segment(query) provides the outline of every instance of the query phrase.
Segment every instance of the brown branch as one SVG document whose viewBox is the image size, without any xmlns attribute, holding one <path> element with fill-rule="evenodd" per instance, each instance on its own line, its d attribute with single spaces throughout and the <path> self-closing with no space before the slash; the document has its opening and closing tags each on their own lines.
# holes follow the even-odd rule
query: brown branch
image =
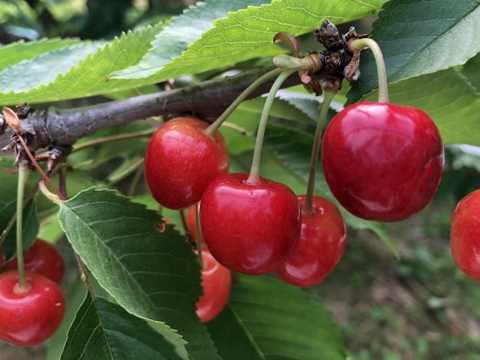
<svg viewBox="0 0 480 360">
<path fill-rule="evenodd" d="M 201 83 L 170 91 L 138 96 L 122 100 L 81 108 L 61 110 L 52 107 L 45 111 L 38 111 L 21 108 L 18 114 L 24 131 L 30 134 L 28 145 L 32 152 L 42 148 L 47 148 L 51 146 L 66 146 L 71 145 L 81 138 L 92 134 L 102 129 L 121 125 L 155 116 L 186 114 L 194 114 L 210 122 L 220 115 L 241 92 L 256 79 L 272 68 L 250 71 L 233 76 L 206 81 Z M 0 116 L 0 149 L 9 144 L 12 131 Z M 253 98 L 268 92 L 273 80 L 259 87 L 249 98 Z M 295 74 L 286 81 L 284 87 L 296 85 L 301 82 Z M 321 73 L 316 76 L 323 77 Z"/>
</svg>

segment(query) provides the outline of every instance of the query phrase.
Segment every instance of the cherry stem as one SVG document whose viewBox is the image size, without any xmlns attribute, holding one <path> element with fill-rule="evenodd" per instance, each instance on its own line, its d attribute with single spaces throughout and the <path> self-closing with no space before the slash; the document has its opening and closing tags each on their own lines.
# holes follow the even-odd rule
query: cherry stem
<svg viewBox="0 0 480 360">
<path fill-rule="evenodd" d="M 330 89 L 325 89 L 324 94 L 324 99 L 321 105 L 320 113 L 319 118 L 317 122 L 312 149 L 309 176 L 307 186 L 307 191 L 305 200 L 304 205 L 302 209 L 302 214 L 308 214 L 313 212 L 313 198 L 314 194 L 315 184 L 316 169 L 321 142 L 322 137 L 323 129 L 330 105 L 334 97 L 337 93 L 337 91 Z"/>
<path fill-rule="evenodd" d="M 204 133 L 209 136 L 212 136 L 213 134 L 231 114 L 251 93 L 261 85 L 267 81 L 281 74 L 283 70 L 281 69 L 274 69 L 265 74 L 256 80 L 241 93 L 230 105 L 217 119 L 204 130 Z"/>
<path fill-rule="evenodd" d="M 251 167 L 249 176 L 245 183 L 252 185 L 255 185 L 259 183 L 259 173 L 262 149 L 264 137 L 265 132 L 270 110 L 277 92 L 280 88 L 283 83 L 289 76 L 298 70 L 292 69 L 285 69 L 281 73 L 275 81 L 270 90 L 266 99 L 259 123 Z"/>
<path fill-rule="evenodd" d="M 17 259 L 18 265 L 19 281 L 17 286 L 17 290 L 21 292 L 25 292 L 31 289 L 31 284 L 27 281 L 24 263 L 23 242 L 23 200 L 25 189 L 26 184 L 28 179 L 29 173 L 28 165 L 20 161 L 18 168 L 19 172 L 17 187 L 17 206 L 16 213 L 17 211 L 16 234 L 16 241 Z"/>
<path fill-rule="evenodd" d="M 378 102 L 383 103 L 389 103 L 388 88 L 387 76 L 385 62 L 383 57 L 382 52 L 377 42 L 370 38 L 364 38 L 360 39 L 356 39 L 349 42 L 348 46 L 351 50 L 355 50 L 360 51 L 367 47 L 371 50 L 375 60 L 376 64 L 378 80 Z"/>
<path fill-rule="evenodd" d="M 200 231 L 199 212 L 199 203 L 196 203 L 194 208 L 195 214 L 195 225 L 196 245 L 197 251 L 201 268 L 203 269 L 204 265 L 203 260 L 202 253 L 201 234 L 200 236 L 201 229 Z"/>
<path fill-rule="evenodd" d="M 58 195 L 53 193 L 48 190 L 45 184 L 45 180 L 43 178 L 39 183 L 39 190 L 50 200 L 60 206 L 62 205 L 62 200 L 66 200 L 64 199 L 61 200 L 59 196 Z"/>
</svg>

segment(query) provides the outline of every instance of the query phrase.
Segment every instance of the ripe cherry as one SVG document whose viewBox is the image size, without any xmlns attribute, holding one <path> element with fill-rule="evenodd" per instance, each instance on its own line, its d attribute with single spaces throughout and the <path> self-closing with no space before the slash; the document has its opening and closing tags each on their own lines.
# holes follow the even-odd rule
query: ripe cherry
<svg viewBox="0 0 480 360">
<path fill-rule="evenodd" d="M 191 238 L 194 243 L 196 242 L 196 209 L 195 211 L 196 206 L 191 206 L 193 207 L 190 207 L 187 213 L 186 221 L 187 225 Z M 202 233 L 201 228 L 200 230 L 200 235 L 201 243 L 203 244 L 205 243 L 203 234 Z"/>
<path fill-rule="evenodd" d="M 52 244 L 41 239 L 36 239 L 33 243 L 24 253 L 25 270 L 42 275 L 59 284 L 60 284 L 65 272 L 65 266 L 63 258 L 60 252 L 55 245 Z M 7 264 L 6 269 L 9 270 L 18 269 L 18 264 L 17 259 L 15 258 Z"/>
<path fill-rule="evenodd" d="M 231 274 L 229 270 L 217 262 L 208 250 L 204 249 L 202 251 L 202 260 L 204 266 L 202 270 L 202 284 L 204 293 L 196 304 L 197 310 L 197 314 L 200 318 L 202 322 L 207 322 L 215 318 L 224 308 L 229 298 L 231 287 Z"/>
<path fill-rule="evenodd" d="M 227 172 L 228 168 L 229 155 L 224 138 L 218 131 L 214 132 L 212 137 L 208 136 L 204 131 L 210 124 L 195 118 L 181 117 L 168 121 L 155 132 L 148 145 L 145 156 L 145 180 L 152 196 L 159 204 L 167 208 L 177 210 L 186 208 L 200 201 L 202 194 L 209 182 L 218 175 Z"/>
<path fill-rule="evenodd" d="M 337 114 L 327 128 L 322 142 L 322 164 L 326 180 L 333 194 L 343 207 L 356 216 L 367 220 L 390 221 L 398 221 L 403 220 L 417 213 L 427 205 L 435 193 L 441 178 L 443 163 L 443 150 L 441 138 L 435 123 L 428 115 L 419 109 L 384 103 L 363 102 L 351 105 Z"/>
<path fill-rule="evenodd" d="M 452 255 L 457 265 L 462 271 L 473 279 L 480 280 L 480 190 L 476 190 L 465 197 L 458 203 L 451 217 L 451 230 L 450 243 Z"/>
<path fill-rule="evenodd" d="M 219 176 L 211 182 L 205 191 L 201 201 L 200 222 L 206 245 L 217 261 L 231 270 L 246 274 L 255 275 L 265 274 L 275 270 L 284 262 L 292 250 L 300 230 L 300 209 L 298 201 L 292 190 L 284 185 L 265 178 L 260 177 L 255 185 L 247 182 L 248 174 L 233 173 Z"/>
<path fill-rule="evenodd" d="M 17 346 L 33 346 L 38 344 L 51 337 L 59 326 L 63 318 L 65 310 L 65 300 L 62 291 L 56 283 L 41 275 L 28 272 L 26 274 L 27 281 L 31 285 L 31 289 L 20 289 L 18 285 L 19 279 L 18 271 L 12 270 L 0 274 L 0 340 L 4 341 Z"/>
<path fill-rule="evenodd" d="M 278 275 L 291 285 L 302 287 L 309 287 L 317 285 L 324 280 L 337 264 L 344 252 L 347 244 L 346 228 L 341 214 L 337 207 L 330 200 L 317 196 L 313 196 L 312 210 L 308 211 L 302 210 L 302 223 L 300 233 L 293 250 L 285 262 L 277 270 Z M 304 195 L 298 197 L 300 205 L 303 208 L 306 196 Z"/>
</svg>

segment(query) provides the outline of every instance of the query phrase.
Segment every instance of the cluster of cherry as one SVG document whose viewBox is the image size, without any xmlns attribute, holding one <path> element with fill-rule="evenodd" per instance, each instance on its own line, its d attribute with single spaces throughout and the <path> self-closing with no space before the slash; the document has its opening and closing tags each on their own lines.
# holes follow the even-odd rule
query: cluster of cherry
<svg viewBox="0 0 480 360">
<path fill-rule="evenodd" d="M 159 128 L 150 140 L 145 157 L 145 180 L 152 195 L 161 206 L 177 210 L 189 208 L 199 202 L 199 225 L 202 237 L 202 255 L 207 266 L 203 272 L 204 295 L 196 306 L 202 321 L 208 321 L 220 312 L 228 299 L 230 287 L 228 270 L 251 275 L 260 275 L 276 271 L 286 282 L 299 287 L 309 287 L 319 284 L 333 269 L 345 251 L 347 240 L 343 217 L 335 204 L 319 196 L 298 196 L 286 185 L 261 177 L 256 173 L 228 173 L 229 154 L 224 138 L 217 130 L 210 134 L 207 123 L 195 118 L 181 117 L 169 121 Z M 439 184 L 443 166 L 443 149 L 440 135 L 432 119 L 421 110 L 387 103 L 358 103 L 346 108 L 334 117 L 324 134 L 322 146 L 322 165 L 326 180 L 334 196 L 345 209 L 358 217 L 369 220 L 398 221 L 408 218 L 423 209 L 432 198 Z M 208 298 L 217 305 L 210 308 L 209 316 L 203 316 L 202 306 L 209 303 Z M 195 211 L 191 210 L 188 214 L 190 231 L 194 234 Z M 221 283 L 213 273 L 206 274 L 216 261 Z"/>
</svg>

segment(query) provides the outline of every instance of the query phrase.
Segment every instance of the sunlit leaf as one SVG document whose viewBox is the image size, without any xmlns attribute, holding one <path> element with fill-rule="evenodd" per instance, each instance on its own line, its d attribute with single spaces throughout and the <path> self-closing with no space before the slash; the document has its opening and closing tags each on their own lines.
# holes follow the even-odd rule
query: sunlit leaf
<svg viewBox="0 0 480 360">
<path fill-rule="evenodd" d="M 0 94 L 2 104 L 33 103 L 71 99 L 118 91 L 144 85 L 145 81 L 120 81 L 109 78 L 110 73 L 137 63 L 147 51 L 156 33 L 161 29 L 161 25 L 154 27 L 146 27 L 124 35 L 104 45 L 96 43 L 92 44 L 81 43 L 68 48 L 62 49 L 57 52 L 45 53 L 41 56 L 24 62 L 0 72 L 0 82 L 10 83 Z M 29 68 L 35 69 L 26 83 L 22 80 Z"/>
<path fill-rule="evenodd" d="M 304 0 L 299 4 L 298 0 L 273 0 L 271 4 L 264 4 L 265 1 L 251 1 L 246 4 L 239 1 L 218 1 L 210 1 L 205 6 L 216 4 L 216 10 L 223 13 L 222 18 L 214 21 L 214 26 L 187 48 L 185 52 L 168 63 L 161 62 L 155 63 L 155 57 L 151 56 L 147 57 L 136 67 L 114 74 L 124 78 L 149 76 L 155 71 L 157 80 L 177 77 L 188 74 L 197 73 L 218 68 L 224 68 L 246 60 L 266 56 L 272 56 L 282 51 L 278 46 L 272 44 L 273 39 L 277 32 L 285 31 L 295 36 L 308 33 L 319 27 L 324 19 L 329 18 L 335 23 L 345 22 L 378 12 L 385 1 L 381 0 L 355 1 L 342 0 L 333 2 L 326 0 Z M 184 15 L 186 19 L 177 19 L 177 22 L 184 21 L 188 22 L 189 16 L 197 14 L 192 10 Z M 152 50 L 159 58 L 164 51 L 162 46 Z M 264 3 L 260 6 L 250 6 L 246 9 L 241 9 L 249 5 L 256 5 Z M 239 11 L 226 13 L 234 9 Z M 197 11 L 202 11 L 201 5 Z"/>
</svg>

